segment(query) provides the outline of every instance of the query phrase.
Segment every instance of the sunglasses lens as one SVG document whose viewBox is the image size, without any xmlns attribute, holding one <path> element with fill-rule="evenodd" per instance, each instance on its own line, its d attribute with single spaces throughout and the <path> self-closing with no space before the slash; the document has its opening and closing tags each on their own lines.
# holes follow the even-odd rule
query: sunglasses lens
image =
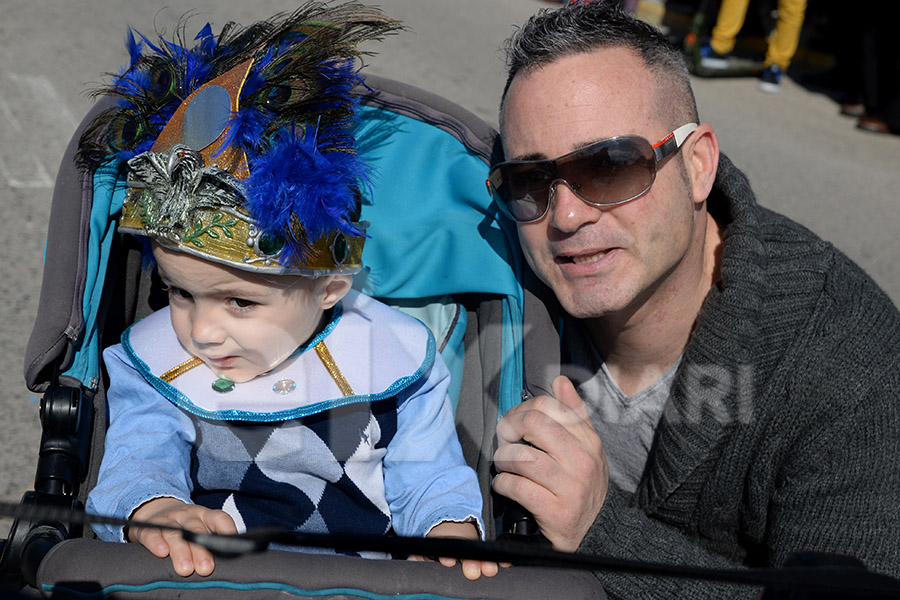
<svg viewBox="0 0 900 600">
<path fill-rule="evenodd" d="M 552 167 L 551 163 L 542 161 L 536 162 L 509 163 L 498 166 L 491 174 L 490 180 L 498 196 L 498 204 L 509 217 L 520 222 L 528 222 L 540 218 L 546 211 L 550 186 L 554 178 L 553 173 L 548 167 Z"/>
<path fill-rule="evenodd" d="M 590 204 L 599 206 L 619 204 L 640 196 L 650 188 L 655 177 L 656 161 L 652 146 L 645 138 L 637 136 L 622 136 L 598 142 L 555 160 L 527 161 L 513 161 L 495 166 L 489 178 L 500 207 L 507 216 L 519 222 L 529 222 L 541 218 L 547 211 L 550 189 L 554 182 L 564 180 L 579 197 Z"/>
<path fill-rule="evenodd" d="M 582 149 L 558 161 L 559 177 L 567 181 L 581 198 L 594 205 L 611 205 L 621 203 L 639 196 L 648 190 L 653 183 L 655 171 L 655 157 L 652 147 L 644 138 L 636 136 L 620 136 Z"/>
</svg>

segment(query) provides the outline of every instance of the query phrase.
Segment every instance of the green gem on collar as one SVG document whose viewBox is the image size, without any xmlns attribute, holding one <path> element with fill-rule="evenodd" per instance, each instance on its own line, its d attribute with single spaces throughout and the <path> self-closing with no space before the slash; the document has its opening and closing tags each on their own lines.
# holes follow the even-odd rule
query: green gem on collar
<svg viewBox="0 0 900 600">
<path fill-rule="evenodd" d="M 232 391 L 235 387 L 235 383 L 226 377 L 220 376 L 217 380 L 212 383 L 211 386 L 213 390 L 219 393 L 227 393 Z"/>
</svg>

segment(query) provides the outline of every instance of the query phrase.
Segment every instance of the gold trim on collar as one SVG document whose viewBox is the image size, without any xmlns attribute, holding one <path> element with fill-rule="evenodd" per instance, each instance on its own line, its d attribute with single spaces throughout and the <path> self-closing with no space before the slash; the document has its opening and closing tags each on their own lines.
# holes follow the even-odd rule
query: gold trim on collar
<svg viewBox="0 0 900 600">
<path fill-rule="evenodd" d="M 170 383 L 179 376 L 202 364 L 202 360 L 194 356 L 187 360 L 163 373 L 159 378 L 166 382 Z"/>
<path fill-rule="evenodd" d="M 353 390 L 349 383 L 343 375 L 323 340 L 314 346 L 316 353 L 344 397 L 355 395 Z M 178 377 L 198 366 L 204 363 L 197 357 L 192 357 L 187 360 L 163 373 L 159 378 L 166 382 L 170 383 Z"/>
<path fill-rule="evenodd" d="M 316 353 L 338 387 L 344 397 L 350 396 L 354 395 L 354 391 L 340 370 L 326 346 L 323 340 L 314 346 Z"/>
</svg>

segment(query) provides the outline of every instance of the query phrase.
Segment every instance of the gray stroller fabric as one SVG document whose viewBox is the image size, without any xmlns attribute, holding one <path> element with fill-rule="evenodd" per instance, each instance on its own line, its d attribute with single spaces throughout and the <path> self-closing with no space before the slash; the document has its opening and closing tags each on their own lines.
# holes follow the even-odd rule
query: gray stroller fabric
<svg viewBox="0 0 900 600">
<path fill-rule="evenodd" d="M 496 600 L 556 599 L 602 599 L 607 598 L 590 572 L 525 567 L 504 568 L 496 577 L 467 581 L 459 568 L 448 568 L 436 563 L 381 560 L 275 551 L 217 560 L 216 570 L 210 577 L 179 577 L 168 559 L 157 559 L 141 546 L 133 544 L 114 544 L 85 539 L 72 539 L 56 545 L 45 558 L 38 572 L 38 589 L 49 598 L 124 598 L 214 600 L 225 598 L 269 599 L 310 598 L 338 600 L 396 598 L 431 600 L 488 598 Z"/>
</svg>

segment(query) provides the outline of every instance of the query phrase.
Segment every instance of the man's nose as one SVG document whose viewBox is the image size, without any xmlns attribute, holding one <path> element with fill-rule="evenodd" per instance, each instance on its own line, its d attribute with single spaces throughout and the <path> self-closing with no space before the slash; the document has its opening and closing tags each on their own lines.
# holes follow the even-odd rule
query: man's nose
<svg viewBox="0 0 900 600">
<path fill-rule="evenodd" d="M 208 345 L 222 343 L 225 339 L 225 331 L 215 311 L 200 305 L 195 305 L 191 314 L 191 337 L 193 341 L 199 345 Z"/>
<path fill-rule="evenodd" d="M 550 199 L 549 217 L 551 226 L 560 231 L 567 232 L 574 232 L 584 225 L 597 221 L 603 212 L 598 208 L 590 205 L 577 196 L 573 189 L 573 185 L 561 179 L 553 183 L 550 192 Z"/>
</svg>

